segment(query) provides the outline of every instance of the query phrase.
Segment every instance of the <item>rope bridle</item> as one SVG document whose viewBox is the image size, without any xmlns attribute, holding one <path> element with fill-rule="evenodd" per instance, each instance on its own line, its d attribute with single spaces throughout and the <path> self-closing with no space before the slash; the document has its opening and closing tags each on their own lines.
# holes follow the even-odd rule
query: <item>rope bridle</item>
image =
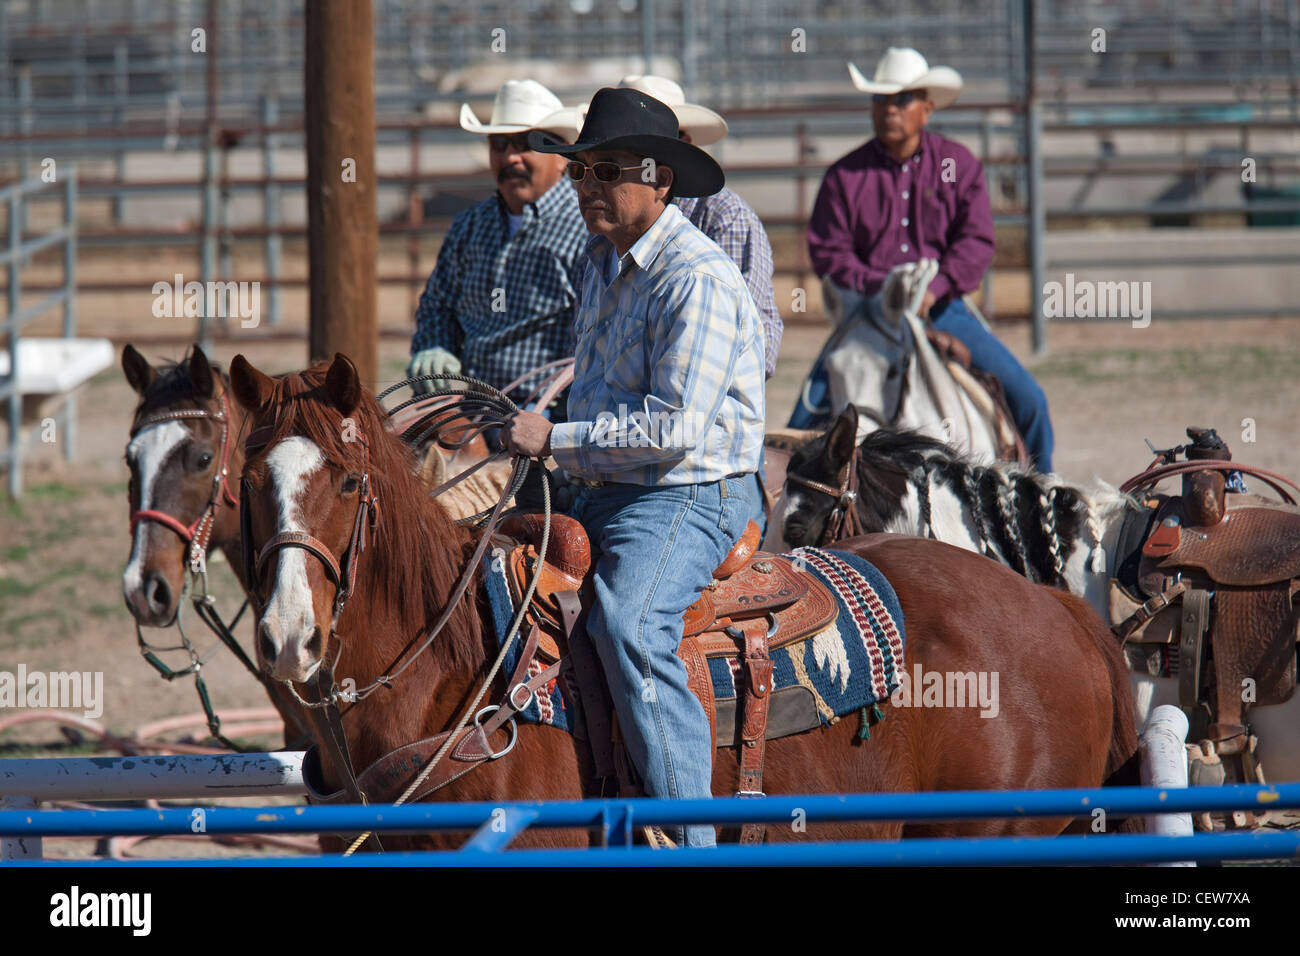
<svg viewBox="0 0 1300 956">
<path fill-rule="evenodd" d="M 832 510 L 828 516 L 819 543 L 823 546 L 861 533 L 861 525 L 856 512 L 856 504 L 858 496 L 858 474 L 859 448 L 855 447 L 850 457 L 837 476 L 838 487 L 802 477 L 792 473 L 787 473 L 786 480 L 809 488 L 832 498 L 834 502 Z"/>
</svg>

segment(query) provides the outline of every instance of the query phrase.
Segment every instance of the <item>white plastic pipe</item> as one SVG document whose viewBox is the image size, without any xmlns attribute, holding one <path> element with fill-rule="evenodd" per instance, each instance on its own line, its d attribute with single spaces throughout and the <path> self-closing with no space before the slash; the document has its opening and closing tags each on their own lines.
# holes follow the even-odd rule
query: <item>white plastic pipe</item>
<svg viewBox="0 0 1300 956">
<path fill-rule="evenodd" d="M 1185 742 L 1189 727 L 1187 718 L 1180 708 L 1165 704 L 1155 708 L 1140 738 L 1141 783 L 1145 786 L 1172 789 L 1186 789 L 1188 785 L 1188 768 Z M 1190 836 L 1194 833 L 1191 813 L 1150 814 L 1146 818 L 1147 833 L 1167 836 Z M 1174 866 L 1194 866 L 1193 862 L 1164 864 Z"/>
<path fill-rule="evenodd" d="M 303 752 L 284 752 L 217 755 L 132 756 L 99 758 L 25 758 L 0 760 L 0 796 L 24 796 L 39 802 L 58 800 L 138 800 L 150 798 L 181 800 L 223 797 L 298 796 L 306 793 L 301 770 Z"/>
</svg>

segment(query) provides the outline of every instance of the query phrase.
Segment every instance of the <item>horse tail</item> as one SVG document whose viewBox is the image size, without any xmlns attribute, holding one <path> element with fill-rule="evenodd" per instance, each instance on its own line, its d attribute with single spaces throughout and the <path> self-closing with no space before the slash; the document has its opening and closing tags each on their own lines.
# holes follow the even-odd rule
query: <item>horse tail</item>
<svg viewBox="0 0 1300 956">
<path fill-rule="evenodd" d="M 1131 784 L 1136 785 L 1137 752 L 1138 748 L 1135 709 L 1125 658 L 1113 635 L 1085 600 L 1066 591 L 1050 588 L 1050 592 L 1090 635 L 1105 663 L 1111 688 L 1112 706 L 1112 730 L 1105 770 L 1105 786 L 1128 785 L 1132 774 Z"/>
</svg>

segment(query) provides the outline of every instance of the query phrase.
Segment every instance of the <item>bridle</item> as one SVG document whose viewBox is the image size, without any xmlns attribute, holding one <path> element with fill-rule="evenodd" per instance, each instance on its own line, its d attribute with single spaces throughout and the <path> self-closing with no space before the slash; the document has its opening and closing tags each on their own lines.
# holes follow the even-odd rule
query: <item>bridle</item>
<svg viewBox="0 0 1300 956">
<path fill-rule="evenodd" d="M 804 486 L 831 497 L 836 502 L 827 519 L 819 544 L 823 546 L 861 533 L 861 527 L 855 508 L 858 495 L 858 474 L 859 449 L 856 445 L 851 455 L 837 477 L 838 487 L 802 477 L 788 472 L 785 480 Z"/>
<path fill-rule="evenodd" d="M 221 396 L 221 410 L 197 409 L 184 409 L 157 413 L 135 423 L 130 433 L 132 439 L 143 429 L 152 425 L 170 421 L 205 419 L 219 423 L 221 431 L 218 467 L 214 475 L 208 502 L 195 520 L 187 526 L 171 515 L 157 509 L 142 509 L 134 511 L 130 517 L 130 528 L 133 535 L 140 521 L 154 521 L 174 531 L 189 547 L 189 570 L 196 575 L 204 570 L 208 545 L 216 519 L 217 512 L 223 500 L 233 508 L 239 503 L 230 490 L 228 480 L 228 469 L 231 446 L 229 401 L 227 392 L 223 389 Z"/>
<path fill-rule="evenodd" d="M 244 567 L 251 594 L 258 594 L 261 574 L 267 561 L 274 552 L 287 547 L 296 547 L 305 550 L 320 560 L 335 588 L 330 635 L 336 635 L 338 621 L 348 599 L 354 590 L 359 560 L 368 543 L 368 532 L 377 526 L 380 518 L 379 500 L 372 488 L 369 470 L 369 442 L 359 428 L 355 433 L 362 457 L 357 505 L 348 542 L 341 559 L 336 560 L 329 547 L 317 538 L 305 532 L 293 531 L 279 532 L 267 541 L 254 556 L 251 534 L 251 516 L 247 504 L 248 486 L 247 479 L 241 479 L 240 518 Z M 245 442 L 246 457 L 268 445 L 272 432 L 270 425 L 251 431 Z"/>
<path fill-rule="evenodd" d="M 129 435 L 132 439 L 146 427 L 170 421 L 209 420 L 219 423 L 221 431 L 218 467 L 214 475 L 208 502 L 195 520 L 189 525 L 158 509 L 138 509 L 129 516 L 132 536 L 140 521 L 154 521 L 172 530 L 188 545 L 189 558 L 186 566 L 190 576 L 200 582 L 201 591 L 191 597 L 196 614 L 255 677 L 262 681 L 262 676 L 232 634 L 247 607 L 246 600 L 230 622 L 225 622 L 217 611 L 207 585 L 206 557 L 218 510 L 223 502 L 233 507 L 240 503 L 230 491 L 228 477 L 231 448 L 230 431 L 231 419 L 228 392 L 222 389 L 220 410 L 183 409 L 157 413 L 135 422 Z M 201 673 L 203 665 L 212 655 L 201 655 L 184 630 L 179 607 L 174 622 L 180 634 L 181 644 L 175 647 L 154 647 L 145 640 L 140 624 L 136 622 L 137 640 L 142 656 L 167 682 L 191 674 L 212 735 L 218 742 L 234 751 L 242 750 L 220 732 L 220 723 Z M 190 657 L 190 664 L 178 670 L 167 665 L 157 653 L 184 649 Z M 186 591 L 192 581 L 186 579 Z"/>
</svg>

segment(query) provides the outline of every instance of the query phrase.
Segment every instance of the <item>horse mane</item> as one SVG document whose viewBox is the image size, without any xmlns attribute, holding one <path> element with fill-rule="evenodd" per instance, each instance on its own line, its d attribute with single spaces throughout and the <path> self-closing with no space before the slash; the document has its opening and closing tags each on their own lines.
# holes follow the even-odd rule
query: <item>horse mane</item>
<svg viewBox="0 0 1300 956">
<path fill-rule="evenodd" d="M 461 561 L 469 559 L 470 535 L 430 498 L 419 477 L 413 451 L 388 430 L 386 414 L 368 390 L 362 389 L 361 399 L 349 417 L 368 444 L 370 482 L 379 502 L 380 518 L 358 568 L 357 588 L 396 614 L 402 634 L 416 641 L 440 614 L 462 571 Z M 363 442 L 344 439 L 348 429 L 343 416 L 325 394 L 327 363 L 277 378 L 268 408 L 276 410 L 274 421 L 264 421 L 260 412 L 258 424 L 272 427 L 268 447 L 290 437 L 301 436 L 313 442 L 331 467 L 361 471 Z M 483 657 L 475 601 L 477 591 L 472 582 L 466 598 L 461 600 L 434 645 L 444 647 L 454 660 L 470 663 Z M 254 459 L 265 457 L 265 448 Z"/>
<path fill-rule="evenodd" d="M 1126 509 L 1142 507 L 1136 499 L 1101 481 L 1092 490 L 1066 481 L 1053 474 L 1039 473 L 1014 462 L 980 460 L 941 441 L 909 429 L 880 428 L 867 436 L 858 446 L 859 511 L 885 523 L 901 498 L 900 482 L 908 482 L 917 490 L 921 534 L 933 533 L 930 517 L 930 487 L 945 485 L 972 516 L 983 553 L 990 554 L 993 544 L 1007 564 L 1032 580 L 1064 585 L 1065 555 L 1061 539 L 1088 539 L 1093 549 L 1100 549 L 1104 524 Z M 800 475 L 810 461 L 826 461 L 830 432 L 806 442 L 791 459 L 789 471 Z"/>
<path fill-rule="evenodd" d="M 944 483 L 972 514 L 985 554 L 990 541 L 996 544 L 1004 560 L 1017 571 L 1033 580 L 1064 586 L 1065 556 L 1061 538 L 1078 540 L 1086 537 L 1095 553 L 1100 553 L 1104 523 L 1128 508 L 1140 508 L 1137 500 L 1100 481 L 1091 490 L 1064 480 L 1054 474 L 1037 472 L 1016 462 L 979 460 L 939 441 L 911 432 L 880 431 L 868 437 L 861 458 L 864 467 L 883 467 L 888 460 L 905 464 L 917 479 L 921 474 Z M 923 506 L 928 513 L 928 491 Z"/>
</svg>

